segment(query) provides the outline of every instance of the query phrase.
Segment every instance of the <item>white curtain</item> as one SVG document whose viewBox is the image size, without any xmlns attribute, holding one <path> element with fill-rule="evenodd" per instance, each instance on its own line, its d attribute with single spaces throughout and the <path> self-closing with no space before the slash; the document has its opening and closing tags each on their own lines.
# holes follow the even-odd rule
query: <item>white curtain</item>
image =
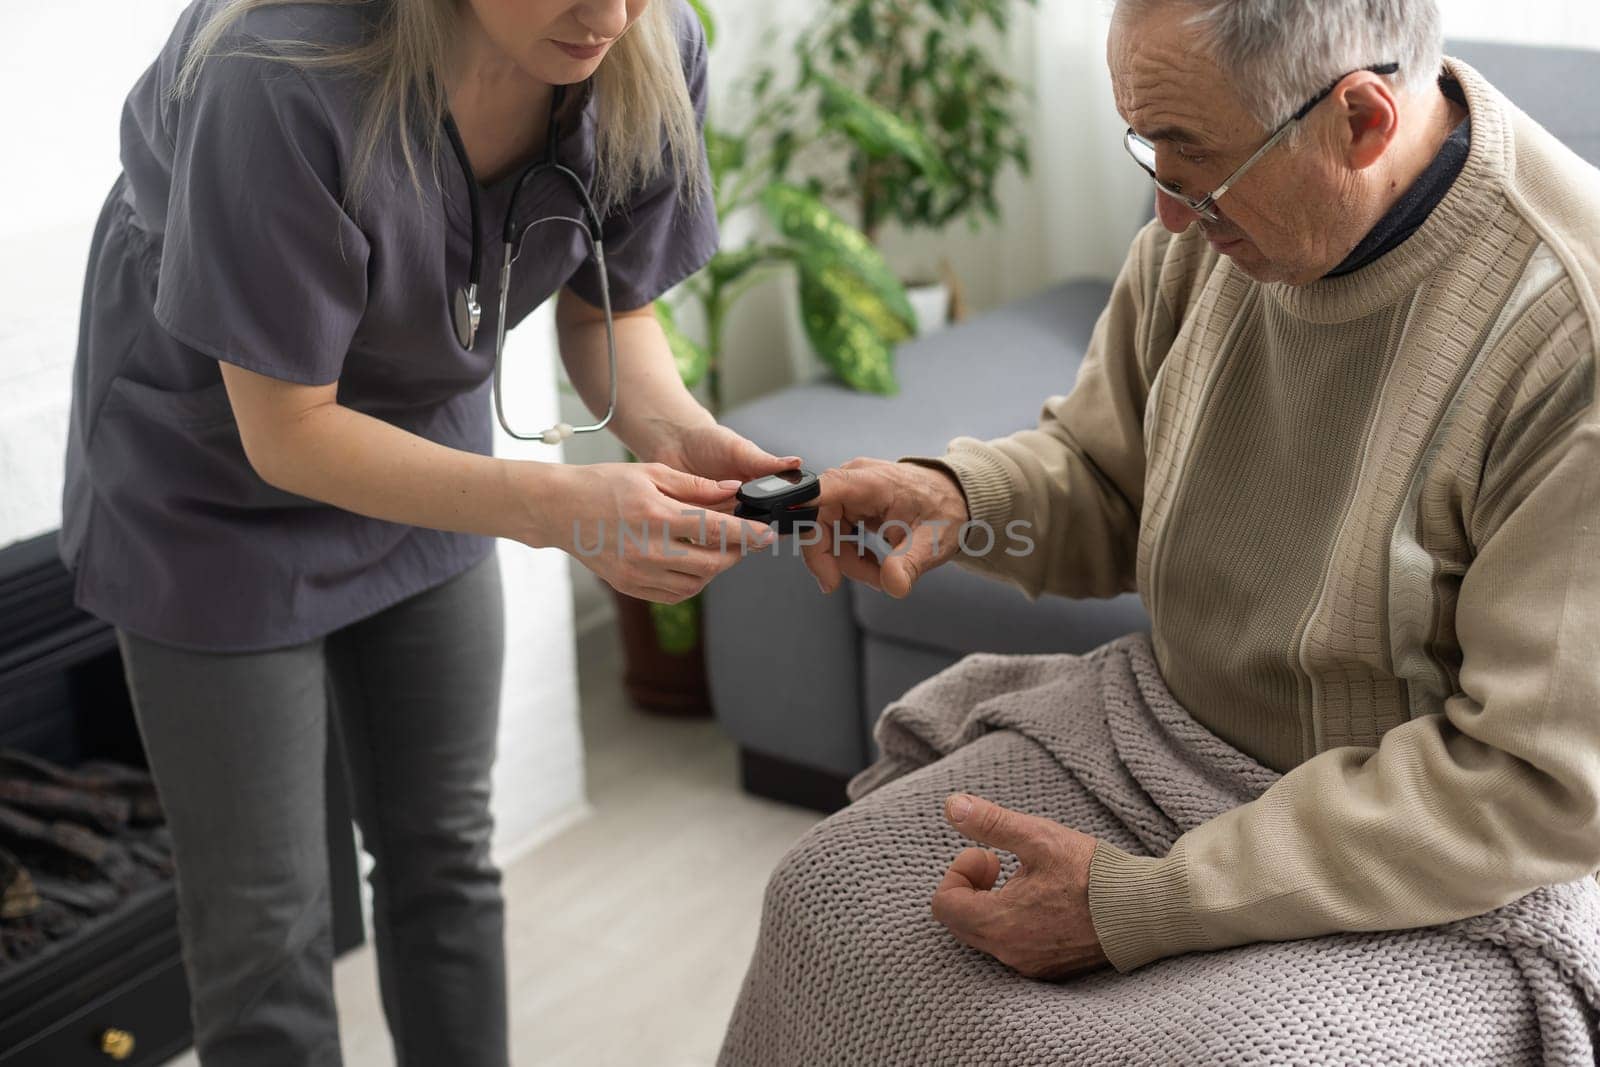
<svg viewBox="0 0 1600 1067">
<path fill-rule="evenodd" d="M 1038 225 L 1024 225 L 1020 233 L 1039 235 L 1045 283 L 1078 276 L 1112 277 L 1120 267 L 1132 235 L 1147 216 L 1152 188 L 1121 148 L 1126 125 L 1116 112 L 1105 56 L 1111 4 L 1094 0 L 1042 0 L 1039 9 L 1021 23 L 1023 39 L 1031 45 L 1031 54 L 1019 57 L 1035 87 L 1036 106 L 1033 124 L 1038 167 L 1031 183 Z"/>
</svg>

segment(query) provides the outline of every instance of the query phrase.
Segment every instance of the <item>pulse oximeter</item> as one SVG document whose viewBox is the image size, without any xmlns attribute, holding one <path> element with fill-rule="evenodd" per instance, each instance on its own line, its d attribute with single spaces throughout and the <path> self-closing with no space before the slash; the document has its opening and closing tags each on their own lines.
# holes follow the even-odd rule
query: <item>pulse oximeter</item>
<svg viewBox="0 0 1600 1067">
<path fill-rule="evenodd" d="M 762 477 L 743 484 L 737 494 L 736 517 L 767 524 L 779 535 L 793 533 L 798 525 L 815 521 L 819 512 L 816 506 L 804 506 L 807 502 L 815 500 L 820 494 L 820 479 L 815 473 L 802 470 L 789 470 Z"/>
</svg>

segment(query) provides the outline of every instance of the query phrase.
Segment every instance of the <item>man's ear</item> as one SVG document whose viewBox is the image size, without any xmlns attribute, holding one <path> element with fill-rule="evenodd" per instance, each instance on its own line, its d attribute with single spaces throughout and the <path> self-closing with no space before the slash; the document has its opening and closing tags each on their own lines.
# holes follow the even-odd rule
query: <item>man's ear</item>
<svg viewBox="0 0 1600 1067">
<path fill-rule="evenodd" d="M 1347 165 L 1353 170 L 1363 170 L 1373 165 L 1382 157 L 1398 133 L 1399 111 L 1397 102 L 1388 83 L 1372 72 L 1361 72 L 1345 80 L 1335 92 L 1332 102 L 1339 116 L 1341 138 L 1340 145 Z"/>
</svg>

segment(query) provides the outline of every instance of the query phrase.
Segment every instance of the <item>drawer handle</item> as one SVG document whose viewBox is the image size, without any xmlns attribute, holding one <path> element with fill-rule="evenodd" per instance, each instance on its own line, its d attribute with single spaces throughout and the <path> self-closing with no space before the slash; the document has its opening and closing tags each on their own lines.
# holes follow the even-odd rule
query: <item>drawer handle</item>
<svg viewBox="0 0 1600 1067">
<path fill-rule="evenodd" d="M 121 1061 L 128 1059 L 133 1053 L 135 1046 L 135 1040 L 134 1035 L 127 1031 L 116 1028 L 109 1028 L 101 1034 L 100 1048 L 102 1052 L 112 1060 Z"/>
</svg>

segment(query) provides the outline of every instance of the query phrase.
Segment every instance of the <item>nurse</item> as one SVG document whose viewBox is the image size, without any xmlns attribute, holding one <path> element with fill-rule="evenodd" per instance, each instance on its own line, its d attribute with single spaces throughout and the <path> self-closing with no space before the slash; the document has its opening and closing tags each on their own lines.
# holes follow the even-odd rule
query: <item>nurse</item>
<svg viewBox="0 0 1600 1067">
<path fill-rule="evenodd" d="M 622 592 L 669 603 L 694 594 L 767 534 L 724 514 L 736 482 L 794 466 L 719 426 L 682 386 L 650 301 L 706 263 L 717 241 L 701 128 L 706 94 L 706 43 L 685 0 L 373 0 L 319 4 L 198 0 L 127 98 L 121 129 L 122 172 L 104 206 L 91 249 L 75 375 L 62 542 L 81 606 L 116 625 L 136 712 L 176 845 L 180 915 L 199 1055 L 206 1067 L 329 1065 L 341 1060 L 333 997 L 322 786 L 327 716 L 343 734 L 364 846 L 373 855 L 374 927 L 382 996 L 399 1063 L 419 1067 L 498 1065 L 508 1062 L 502 896 L 490 851 L 489 787 L 504 648 L 494 537 L 568 550 Z M 492 458 L 490 417 L 502 224 L 517 192 L 514 224 L 585 214 L 579 189 L 542 171 L 517 190 L 530 163 L 560 163 L 591 190 L 604 241 L 619 358 L 614 433 L 646 463 L 573 466 Z M 607 409 L 606 281 L 577 227 L 532 227 L 510 280 L 505 319 L 512 325 L 555 294 L 561 353 L 576 387 L 597 414 Z M 452 303 L 471 278 L 474 243 L 487 250 L 481 330 L 457 333 Z M 646 547 L 614 538 L 621 522 L 655 531 Z"/>
</svg>

